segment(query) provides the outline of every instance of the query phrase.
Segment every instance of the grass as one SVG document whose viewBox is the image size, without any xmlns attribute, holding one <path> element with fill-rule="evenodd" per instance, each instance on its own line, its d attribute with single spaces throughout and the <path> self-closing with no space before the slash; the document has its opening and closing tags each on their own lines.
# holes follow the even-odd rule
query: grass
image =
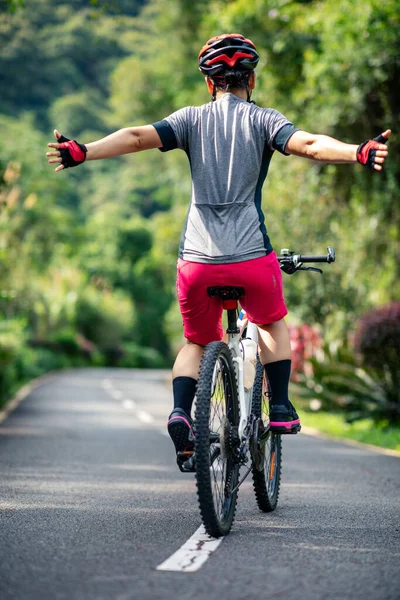
<svg viewBox="0 0 400 600">
<path fill-rule="evenodd" d="M 362 420 L 349 424 L 345 420 L 341 415 L 323 412 L 307 412 L 303 410 L 297 410 L 301 420 L 302 425 L 317 429 L 321 432 L 335 438 L 344 438 L 395 450 L 400 451 L 400 427 L 386 427 L 378 426 L 369 419 Z"/>
</svg>

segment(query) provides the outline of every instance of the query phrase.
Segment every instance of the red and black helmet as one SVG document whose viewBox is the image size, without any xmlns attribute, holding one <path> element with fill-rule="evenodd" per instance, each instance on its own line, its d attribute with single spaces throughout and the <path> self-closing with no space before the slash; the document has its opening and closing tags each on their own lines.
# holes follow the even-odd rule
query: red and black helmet
<svg viewBox="0 0 400 600">
<path fill-rule="evenodd" d="M 199 70 L 205 75 L 212 77 L 228 70 L 235 70 L 252 71 L 257 66 L 259 59 L 254 43 L 240 34 L 235 33 L 216 36 L 208 40 L 206 44 L 201 49 L 198 57 L 199 63 Z"/>
</svg>

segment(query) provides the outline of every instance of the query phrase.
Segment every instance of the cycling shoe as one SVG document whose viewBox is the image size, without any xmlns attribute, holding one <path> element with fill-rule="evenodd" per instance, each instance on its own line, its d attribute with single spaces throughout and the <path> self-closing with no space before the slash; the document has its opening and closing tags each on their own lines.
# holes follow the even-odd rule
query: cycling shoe
<svg viewBox="0 0 400 600">
<path fill-rule="evenodd" d="M 182 472 L 192 472 L 195 470 L 194 465 L 194 437 L 192 428 L 193 422 L 186 412 L 179 408 L 175 408 L 170 415 L 167 424 L 168 432 L 174 444 L 177 456 L 177 462 L 178 466 Z"/>
<path fill-rule="evenodd" d="M 289 402 L 289 407 L 286 405 L 271 405 L 269 417 L 270 419 L 270 431 L 274 433 L 283 434 L 297 434 L 301 429 L 300 420 L 293 405 Z"/>
</svg>

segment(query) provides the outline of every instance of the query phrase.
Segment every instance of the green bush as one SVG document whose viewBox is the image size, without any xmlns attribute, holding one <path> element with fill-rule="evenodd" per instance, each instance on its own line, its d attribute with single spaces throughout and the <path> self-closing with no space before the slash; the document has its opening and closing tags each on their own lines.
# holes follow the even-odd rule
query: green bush
<svg viewBox="0 0 400 600">
<path fill-rule="evenodd" d="M 132 342 L 128 342 L 123 345 L 121 355 L 117 362 L 117 367 L 130 368 L 164 368 L 167 366 L 164 358 L 158 351 L 152 348 L 140 346 Z"/>
<path fill-rule="evenodd" d="M 78 357 L 83 355 L 82 349 L 78 342 L 76 332 L 69 328 L 65 328 L 56 332 L 51 335 L 50 339 L 55 345 L 59 347 L 60 351 L 71 357 Z"/>
<path fill-rule="evenodd" d="M 87 288 L 77 300 L 76 309 L 76 324 L 79 332 L 96 345 L 101 352 L 118 352 L 124 338 L 131 334 L 133 323 L 133 310 L 131 302 L 122 294 L 105 291 L 101 292 L 94 288 Z"/>
<path fill-rule="evenodd" d="M 24 324 L 20 321 L 16 320 L 0 321 L 0 373 L 2 372 L 3 368 L 12 362 L 25 342 Z"/>
<path fill-rule="evenodd" d="M 36 350 L 27 346 L 24 346 L 16 357 L 15 364 L 15 370 L 16 382 L 24 382 L 22 381 L 33 379 L 42 375 L 44 371 L 41 368 L 37 361 L 37 357 L 38 355 Z"/>
<path fill-rule="evenodd" d="M 26 338 L 25 325 L 22 321 L 14 320 L 0 322 L 0 406 L 9 399 L 20 385 L 49 371 L 79 366 L 85 366 L 92 364 L 99 366 L 104 364 L 104 358 L 98 351 L 94 351 L 89 355 L 84 353 L 76 338 L 76 334 L 69 330 L 61 330 L 50 339 L 34 346 L 29 345 Z"/>
<path fill-rule="evenodd" d="M 38 348 L 34 350 L 35 358 L 35 364 L 37 371 L 41 374 L 50 371 L 72 367 L 74 363 L 64 354 L 56 353 L 50 349 L 42 348 Z"/>
<path fill-rule="evenodd" d="M 25 340 L 24 325 L 21 321 L 16 320 L 0 321 L 0 404 L 6 399 L 17 379 L 16 360 L 23 346 Z"/>
</svg>

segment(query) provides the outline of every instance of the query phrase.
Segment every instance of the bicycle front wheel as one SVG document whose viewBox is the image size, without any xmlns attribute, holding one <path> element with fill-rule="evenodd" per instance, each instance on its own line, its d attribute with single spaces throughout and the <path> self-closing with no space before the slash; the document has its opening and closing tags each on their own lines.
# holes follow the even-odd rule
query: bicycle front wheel
<svg viewBox="0 0 400 600">
<path fill-rule="evenodd" d="M 223 342 L 213 342 L 206 346 L 200 367 L 196 398 L 196 408 L 194 428 L 195 438 L 196 478 L 198 498 L 203 524 L 208 534 L 213 537 L 220 537 L 228 534 L 233 523 L 237 500 L 237 486 L 239 474 L 239 465 L 236 456 L 238 441 L 239 407 L 236 375 L 230 348 Z"/>
<path fill-rule="evenodd" d="M 276 508 L 279 496 L 281 476 L 282 454 L 282 444 L 281 435 L 269 432 L 261 439 L 262 433 L 267 430 L 269 423 L 269 395 L 268 382 L 263 368 L 258 357 L 257 364 L 256 375 L 253 388 L 252 403 L 252 412 L 258 420 L 257 437 L 254 441 L 252 456 L 253 462 L 252 468 L 253 484 L 254 489 L 258 506 L 263 512 L 268 512 L 272 511 Z"/>
</svg>

